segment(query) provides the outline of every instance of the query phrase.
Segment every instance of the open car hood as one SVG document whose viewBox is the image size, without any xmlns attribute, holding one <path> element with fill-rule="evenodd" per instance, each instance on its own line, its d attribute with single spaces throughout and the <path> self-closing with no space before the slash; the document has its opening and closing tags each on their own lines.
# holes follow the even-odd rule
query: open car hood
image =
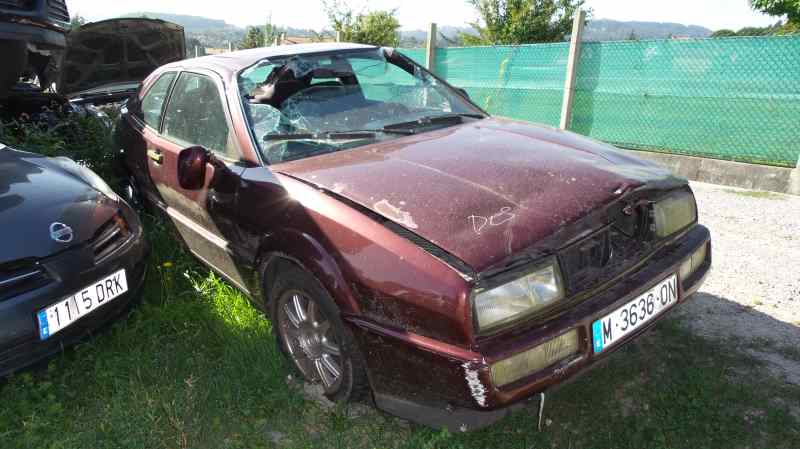
<svg viewBox="0 0 800 449">
<path fill-rule="evenodd" d="M 108 92 L 130 88 L 130 84 L 141 82 L 155 69 L 165 64 L 184 59 L 186 54 L 184 29 L 179 25 L 161 20 L 141 18 L 124 18 L 107 20 L 87 24 L 67 34 L 67 47 L 57 84 L 60 93 L 71 96 L 89 90 L 105 87 Z"/>
</svg>

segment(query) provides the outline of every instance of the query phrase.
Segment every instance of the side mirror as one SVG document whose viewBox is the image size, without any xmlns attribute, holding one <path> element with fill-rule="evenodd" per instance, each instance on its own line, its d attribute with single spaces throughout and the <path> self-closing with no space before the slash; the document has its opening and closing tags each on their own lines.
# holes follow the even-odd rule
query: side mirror
<svg viewBox="0 0 800 449">
<path fill-rule="evenodd" d="M 468 99 L 470 99 L 470 97 L 466 89 L 462 88 L 456 88 L 457 91 L 464 97 Z"/>
<path fill-rule="evenodd" d="M 182 150 L 179 154 L 177 164 L 178 178 L 181 188 L 189 190 L 196 190 L 202 188 L 205 182 L 206 170 L 206 165 L 209 160 L 209 153 L 205 148 L 198 146 L 193 146 Z"/>
</svg>

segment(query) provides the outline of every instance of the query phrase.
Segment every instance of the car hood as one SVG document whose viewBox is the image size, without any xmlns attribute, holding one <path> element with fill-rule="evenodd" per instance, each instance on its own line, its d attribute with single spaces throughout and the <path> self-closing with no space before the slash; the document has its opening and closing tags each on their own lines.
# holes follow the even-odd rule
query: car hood
<svg viewBox="0 0 800 449">
<path fill-rule="evenodd" d="M 155 69 L 165 64 L 184 59 L 186 55 L 184 29 L 179 25 L 161 20 L 141 18 L 122 18 L 89 23 L 67 34 L 67 50 L 64 56 L 57 84 L 60 93 L 71 96 L 100 86 L 124 86 L 132 82 L 141 82 Z"/>
<path fill-rule="evenodd" d="M 0 231 L 0 266 L 8 262 L 22 259 L 46 257 L 90 239 L 99 225 L 108 221 L 119 208 L 118 202 L 103 195 L 77 176 L 64 169 L 60 161 L 30 153 L 13 150 L 0 144 Z M 54 241 L 50 236 L 50 225 L 57 222 L 71 226 L 74 232 L 74 239 L 67 244 Z"/>
<path fill-rule="evenodd" d="M 537 125 L 501 119 L 485 119 L 461 125 L 329 154 L 271 166 L 273 170 L 328 190 L 375 212 L 426 239 L 459 258 L 479 272 L 551 235 L 566 224 L 574 222 L 600 206 L 612 202 L 625 192 L 646 184 L 667 188 L 686 184 L 685 180 L 674 177 L 666 170 L 609 146 L 575 134 Z"/>
</svg>

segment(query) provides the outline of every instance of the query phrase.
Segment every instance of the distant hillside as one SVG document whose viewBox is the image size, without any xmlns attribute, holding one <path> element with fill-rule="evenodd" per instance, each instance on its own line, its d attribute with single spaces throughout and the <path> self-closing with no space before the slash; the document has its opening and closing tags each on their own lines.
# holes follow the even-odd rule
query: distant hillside
<svg viewBox="0 0 800 449">
<path fill-rule="evenodd" d="M 461 33 L 476 34 L 475 30 L 468 26 L 463 27 L 447 26 L 441 26 L 437 28 L 440 35 L 438 45 L 442 47 L 455 46 L 460 45 L 458 37 Z M 424 46 L 427 40 L 427 30 L 406 30 L 401 32 L 401 46 L 409 48 Z M 441 38 L 442 34 L 445 38 Z"/>
<path fill-rule="evenodd" d="M 672 37 L 687 37 L 700 38 L 709 37 L 713 32 L 709 29 L 694 25 L 685 25 L 674 23 L 646 22 L 638 22 L 634 21 L 628 22 L 602 19 L 598 20 L 591 20 L 584 31 L 584 41 L 607 41 L 626 40 L 632 37 L 639 39 L 664 39 Z M 439 33 L 448 39 L 439 39 L 439 45 L 444 47 L 458 44 L 458 34 L 463 33 L 475 34 L 475 30 L 470 27 L 460 27 L 444 26 L 439 28 Z M 427 30 L 409 30 L 401 32 L 401 38 L 404 47 L 410 47 L 423 46 L 427 38 Z"/>
<path fill-rule="evenodd" d="M 125 15 L 124 17 L 145 17 L 165 20 L 178 24 L 184 27 L 188 39 L 196 38 L 207 47 L 218 48 L 226 48 L 229 41 L 235 47 L 245 36 L 245 28 L 239 27 L 220 20 L 197 16 L 150 12 L 137 12 Z M 311 30 L 288 27 L 287 32 L 288 36 L 307 37 L 313 35 Z"/>
<path fill-rule="evenodd" d="M 634 37 L 638 39 L 657 39 L 673 37 L 709 37 L 713 31 L 700 26 L 653 22 L 626 22 L 604 19 L 590 21 L 585 31 L 584 41 L 595 41 L 624 40 Z M 188 39 L 195 38 L 208 47 L 225 48 L 230 41 L 235 47 L 244 37 L 245 29 L 220 20 L 197 16 L 149 12 L 135 12 L 123 17 L 143 17 L 156 18 L 176 23 L 185 28 Z M 471 27 L 441 26 L 438 31 L 446 38 L 439 38 L 439 46 L 455 46 L 460 44 L 458 37 L 460 33 L 475 33 Z M 427 39 L 427 30 L 407 30 L 401 32 L 401 47 L 422 47 Z M 314 32 L 309 29 L 301 29 L 288 27 L 287 35 L 299 37 L 310 37 Z"/>
<path fill-rule="evenodd" d="M 144 17 L 160 19 L 178 24 L 184 27 L 185 31 L 190 33 L 209 30 L 218 30 L 230 28 L 237 29 L 238 27 L 229 24 L 222 20 L 196 16 L 162 13 L 148 12 L 137 12 L 123 15 L 123 17 Z"/>
<path fill-rule="evenodd" d="M 625 40 L 633 36 L 639 39 L 663 39 L 671 37 L 690 37 L 701 38 L 708 37 L 712 34 L 711 30 L 704 27 L 693 25 L 685 25 L 674 23 L 648 22 L 639 22 L 635 21 L 625 22 L 606 19 L 590 20 L 584 32 L 584 41 L 602 41 Z"/>
</svg>

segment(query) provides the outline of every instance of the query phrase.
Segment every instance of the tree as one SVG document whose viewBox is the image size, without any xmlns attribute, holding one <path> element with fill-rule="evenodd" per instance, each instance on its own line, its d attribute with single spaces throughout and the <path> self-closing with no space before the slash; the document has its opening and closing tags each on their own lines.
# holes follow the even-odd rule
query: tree
<svg viewBox="0 0 800 449">
<path fill-rule="evenodd" d="M 631 31 L 628 37 L 627 38 L 628 41 L 638 41 L 639 39 L 634 30 L 631 30 Z"/>
<path fill-rule="evenodd" d="M 263 28 L 255 26 L 248 27 L 245 36 L 239 45 L 239 49 L 257 48 L 266 46 L 273 45 L 280 36 L 285 32 L 284 28 L 274 25 L 270 17 Z"/>
<path fill-rule="evenodd" d="M 783 26 L 783 28 L 776 34 L 800 34 L 800 21 L 796 21 L 794 22 L 789 22 Z"/>
<path fill-rule="evenodd" d="M 780 21 L 771 26 L 765 27 L 745 27 L 737 31 L 736 36 L 768 36 L 778 34 L 784 27 L 783 23 Z"/>
<path fill-rule="evenodd" d="M 711 37 L 714 38 L 733 37 L 738 35 L 735 31 L 728 29 L 721 29 L 716 31 L 711 34 Z"/>
<path fill-rule="evenodd" d="M 760 11 L 773 16 L 787 16 L 788 22 L 790 24 L 800 24 L 800 0 L 749 0 L 753 9 Z"/>
<path fill-rule="evenodd" d="M 400 26 L 399 22 L 394 16 L 394 11 L 374 11 L 363 15 L 358 15 L 356 21 L 354 29 L 353 38 L 353 42 L 383 46 L 395 47 L 399 45 L 400 38 L 399 31 Z"/>
<path fill-rule="evenodd" d="M 355 25 L 355 19 L 356 15 L 353 10 L 345 0 L 322 0 L 322 4 L 331 26 L 334 32 L 340 35 L 342 41 L 352 41 L 353 35 L 352 31 Z"/>
<path fill-rule="evenodd" d="M 86 19 L 79 15 L 77 14 L 73 16 L 72 17 L 70 21 L 70 30 L 74 30 L 86 24 Z"/>
<path fill-rule="evenodd" d="M 574 15 L 578 9 L 584 4 L 586 0 L 467 0 L 477 11 L 483 24 L 477 22 L 470 24 L 477 32 L 478 36 L 462 33 L 461 37 L 467 45 L 504 44 L 519 44 L 539 42 L 560 42 L 571 32 Z"/>
<path fill-rule="evenodd" d="M 188 57 L 194 57 L 196 51 L 198 56 L 205 56 L 206 52 L 205 45 L 197 38 L 192 36 L 192 37 L 187 36 L 186 41 L 186 53 Z"/>
<path fill-rule="evenodd" d="M 264 41 L 265 45 L 271 45 L 284 33 L 284 29 L 276 26 L 269 20 L 266 24 L 264 28 Z"/>
<path fill-rule="evenodd" d="M 356 13 L 345 0 L 321 0 L 334 32 L 338 33 L 343 41 L 385 46 L 397 46 L 400 41 L 399 31 L 400 25 L 395 15 L 396 11 L 392 10 L 382 11 L 375 11 Z"/>
<path fill-rule="evenodd" d="M 773 30 L 771 28 L 751 27 L 745 27 L 736 32 L 736 36 L 763 36 L 773 34 Z"/>
<path fill-rule="evenodd" d="M 263 31 L 260 27 L 250 26 L 252 27 L 248 27 L 244 38 L 239 45 L 239 49 L 247 49 L 263 47 L 265 46 L 265 37 Z"/>
</svg>

